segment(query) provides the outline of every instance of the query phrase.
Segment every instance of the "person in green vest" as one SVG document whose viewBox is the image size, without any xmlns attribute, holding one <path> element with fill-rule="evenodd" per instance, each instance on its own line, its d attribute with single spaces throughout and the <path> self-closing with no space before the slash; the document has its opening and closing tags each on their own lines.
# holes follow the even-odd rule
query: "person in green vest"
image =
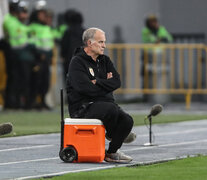
<svg viewBox="0 0 207 180">
<path fill-rule="evenodd" d="M 4 34 L 6 39 L 12 47 L 15 47 L 17 45 L 16 40 L 16 31 L 13 29 L 16 29 L 16 26 L 18 26 L 19 22 L 17 17 L 18 13 L 18 5 L 12 3 L 10 6 L 10 13 L 6 14 L 5 18 L 4 16 L 3 26 Z"/>
<path fill-rule="evenodd" d="M 33 103 L 33 107 L 40 110 L 43 108 L 49 109 L 45 101 L 45 97 L 48 91 L 49 87 L 50 76 L 50 72 L 49 68 L 51 63 L 52 53 L 51 47 L 53 46 L 49 40 L 49 39 L 51 35 L 50 31 L 50 27 L 46 25 L 46 10 L 44 9 L 39 9 L 33 11 L 30 18 L 30 26 L 29 24 L 30 29 L 31 43 L 33 43 L 35 47 L 35 65 L 33 68 L 33 81 L 32 85 L 33 93 L 32 91 Z"/>
<path fill-rule="evenodd" d="M 26 25 L 26 23 L 28 19 L 28 8 L 27 10 L 28 5 L 26 1 L 20 1 L 19 4 L 18 20 L 19 20 L 18 32 L 18 36 L 19 38 L 17 42 L 18 42 L 19 48 L 17 48 L 16 53 L 18 56 L 20 63 L 19 61 L 20 70 L 19 74 L 21 79 L 20 84 L 20 107 L 24 109 L 30 109 L 31 107 L 31 89 L 32 75 L 32 71 L 34 64 L 34 47 L 31 43 L 31 38 L 30 40 L 29 34 L 30 30 L 28 25 Z"/>
<path fill-rule="evenodd" d="M 5 45 L 4 52 L 6 59 L 6 63 L 7 79 L 5 97 L 5 108 L 13 108 L 18 105 L 17 104 L 16 92 L 14 88 L 15 76 L 13 69 L 15 69 L 15 64 L 12 62 L 15 62 L 15 58 L 12 57 L 13 53 L 12 52 L 12 46 L 15 46 L 15 42 L 13 39 L 15 32 L 14 34 L 13 30 L 16 26 L 18 23 L 17 15 L 18 11 L 18 1 L 16 2 L 10 1 L 9 4 L 9 13 L 4 16 L 3 24 L 4 38 Z"/>
<path fill-rule="evenodd" d="M 68 29 L 68 25 L 66 24 L 64 23 L 66 22 L 57 22 L 57 26 L 55 28 L 53 25 L 54 13 L 51 9 L 47 9 L 47 25 L 51 27 L 51 30 L 53 35 L 53 41 L 55 42 L 54 40 L 61 40 L 66 30 Z"/>
<path fill-rule="evenodd" d="M 155 65 L 161 67 L 162 56 L 164 51 L 163 44 L 166 43 L 172 43 L 173 39 L 171 35 L 166 29 L 164 26 L 160 25 L 159 24 L 157 17 L 154 15 L 150 15 L 146 18 L 145 22 L 145 26 L 142 30 L 142 43 L 147 44 L 154 44 L 157 46 L 153 47 L 145 47 L 142 52 L 142 65 L 141 74 L 143 77 L 143 89 L 148 89 L 155 88 L 152 86 L 156 83 L 156 87 L 160 87 L 161 79 L 160 81 L 160 77 L 161 71 L 157 69 L 159 68 L 154 68 L 153 65 L 154 58 L 155 56 L 157 60 Z M 143 99 L 145 101 L 152 101 L 156 102 L 158 96 L 144 94 Z M 158 82 L 155 82 L 154 81 L 153 77 L 156 72 Z M 168 63 L 167 58 L 165 58 L 166 64 Z"/>
<path fill-rule="evenodd" d="M 30 20 L 30 28 L 31 40 L 34 45 L 35 45 L 36 53 L 36 64 L 34 68 L 33 68 L 35 83 L 33 84 L 34 96 L 32 97 L 35 97 L 34 102 L 34 106 L 38 109 L 45 109 L 50 110 L 51 108 L 46 104 L 45 97 L 48 91 L 50 84 L 50 67 L 53 55 L 53 50 L 55 43 L 55 39 L 60 39 L 62 36 L 65 29 L 64 27 L 58 28 L 53 28 L 52 26 L 53 18 L 53 14 L 51 10 L 44 8 L 46 7 L 41 7 L 41 8 L 33 11 Z"/>
<path fill-rule="evenodd" d="M 30 91 L 31 75 L 34 57 L 33 56 L 33 50 L 29 43 L 29 39 L 28 34 L 29 30 L 27 25 L 25 24 L 28 18 L 28 8 L 27 10 L 28 5 L 26 1 L 19 1 L 17 5 L 17 9 L 14 16 L 12 15 L 6 18 L 5 20 L 4 27 L 6 34 L 6 36 L 11 48 L 11 55 L 12 77 L 12 88 L 11 86 L 12 91 L 11 95 L 12 99 L 12 107 L 10 108 L 20 108 L 27 109 L 29 108 L 31 103 L 30 98 Z"/>
<path fill-rule="evenodd" d="M 142 30 L 142 42 L 145 43 L 168 43 L 172 42 L 172 38 L 171 34 L 167 31 L 165 27 L 160 25 L 159 24 L 157 17 L 153 15 L 151 15 L 147 17 L 145 22 L 145 26 Z"/>
<path fill-rule="evenodd" d="M 8 74 L 9 75 L 8 82 L 8 88 L 7 97 L 9 97 L 9 103 L 6 103 L 6 107 L 18 109 L 19 108 L 27 108 L 29 104 L 29 100 L 30 94 L 29 90 L 31 80 L 29 75 L 31 72 L 33 57 L 32 53 L 28 45 L 29 41 L 28 34 L 28 27 L 25 23 L 27 19 L 28 15 L 27 5 L 26 1 L 20 1 L 16 2 L 12 2 L 10 5 L 10 13 L 5 18 L 3 25 L 4 30 L 6 39 L 10 46 L 10 55 L 8 65 L 9 63 L 8 69 L 9 67 Z"/>
</svg>

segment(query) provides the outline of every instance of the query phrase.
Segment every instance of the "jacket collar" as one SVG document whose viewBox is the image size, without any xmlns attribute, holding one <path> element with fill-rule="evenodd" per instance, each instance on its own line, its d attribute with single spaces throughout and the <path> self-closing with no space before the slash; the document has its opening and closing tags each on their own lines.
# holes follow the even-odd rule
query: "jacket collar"
<svg viewBox="0 0 207 180">
<path fill-rule="evenodd" d="M 96 61 L 94 61 L 91 56 L 87 55 L 86 52 L 85 52 L 83 47 L 80 47 L 76 49 L 74 54 L 75 56 L 79 56 L 84 59 L 91 62 L 96 63 L 98 62 Z M 99 55 L 97 59 L 101 60 L 103 57 L 103 55 Z"/>
</svg>

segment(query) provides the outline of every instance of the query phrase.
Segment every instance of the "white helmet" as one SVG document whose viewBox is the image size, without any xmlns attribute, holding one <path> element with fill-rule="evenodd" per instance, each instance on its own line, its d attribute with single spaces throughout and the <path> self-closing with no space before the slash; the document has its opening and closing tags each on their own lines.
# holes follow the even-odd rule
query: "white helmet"
<svg viewBox="0 0 207 180">
<path fill-rule="evenodd" d="M 47 0 L 39 0 L 35 2 L 35 7 L 33 7 L 37 10 L 46 9 L 47 2 L 45 1 Z"/>
</svg>

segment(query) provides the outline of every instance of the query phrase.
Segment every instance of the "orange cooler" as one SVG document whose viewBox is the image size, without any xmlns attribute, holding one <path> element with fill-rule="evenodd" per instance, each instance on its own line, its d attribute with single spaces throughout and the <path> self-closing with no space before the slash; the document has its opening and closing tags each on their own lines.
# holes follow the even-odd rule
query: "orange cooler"
<svg viewBox="0 0 207 180">
<path fill-rule="evenodd" d="M 100 120 L 96 119 L 73 119 L 68 118 L 64 119 L 64 129 L 63 146 L 63 150 L 68 148 L 70 153 L 74 155 L 72 159 L 69 159 L 69 161 L 74 162 L 101 162 L 104 160 L 105 154 L 105 130 L 104 126 Z M 68 152 L 64 153 L 67 155 Z"/>
</svg>

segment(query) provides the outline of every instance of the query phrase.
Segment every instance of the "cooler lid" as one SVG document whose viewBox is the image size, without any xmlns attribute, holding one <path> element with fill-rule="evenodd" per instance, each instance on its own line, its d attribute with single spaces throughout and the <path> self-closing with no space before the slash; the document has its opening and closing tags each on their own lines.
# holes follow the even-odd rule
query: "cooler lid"
<svg viewBox="0 0 207 180">
<path fill-rule="evenodd" d="M 102 121 L 98 119 L 86 119 L 74 118 L 70 119 L 72 118 L 65 118 L 64 121 L 66 125 L 103 125 Z"/>
</svg>

